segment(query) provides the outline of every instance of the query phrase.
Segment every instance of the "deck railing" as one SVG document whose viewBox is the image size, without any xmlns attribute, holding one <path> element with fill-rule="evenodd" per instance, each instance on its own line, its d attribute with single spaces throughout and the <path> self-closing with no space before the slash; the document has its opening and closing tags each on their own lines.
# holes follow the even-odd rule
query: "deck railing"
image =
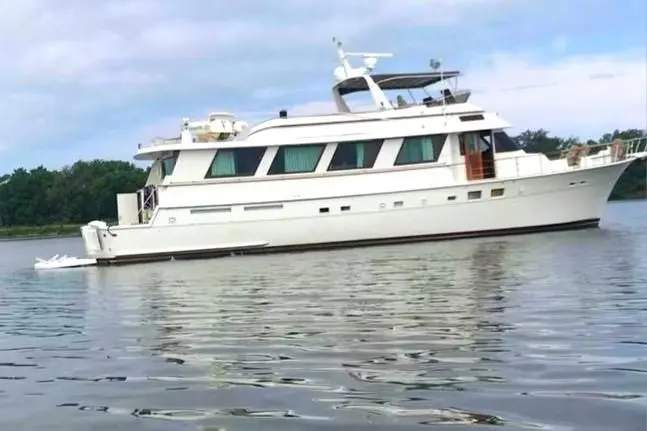
<svg viewBox="0 0 647 431">
<path fill-rule="evenodd" d="M 628 150 L 627 155 L 631 155 L 641 153 L 647 152 L 647 135 L 640 137 L 623 141 L 626 145 Z"/>
<path fill-rule="evenodd" d="M 505 156 L 505 153 L 499 154 L 494 165 L 486 163 L 481 166 L 469 168 L 472 181 L 491 178 L 510 178 L 528 175 L 552 173 L 581 168 L 601 166 L 623 160 L 639 154 L 647 154 L 647 136 L 637 138 L 625 140 L 617 139 L 611 142 L 592 145 L 577 144 L 567 149 L 548 153 L 530 153 L 520 156 Z M 461 169 L 468 169 L 464 160 L 449 166 L 461 166 Z"/>
<path fill-rule="evenodd" d="M 139 210 L 138 216 L 141 223 L 145 224 L 149 223 L 152 218 L 153 213 L 157 206 L 158 202 L 157 188 L 153 185 L 149 185 L 140 190 L 144 197 L 142 206 Z"/>
<path fill-rule="evenodd" d="M 138 149 L 167 145 L 180 144 L 181 142 L 181 137 L 167 138 L 160 138 L 158 137 L 144 144 L 140 143 L 138 145 Z"/>
<path fill-rule="evenodd" d="M 633 155 L 647 151 L 647 136 L 635 138 L 626 140 L 616 139 L 610 142 L 593 145 L 576 144 L 561 152 L 563 157 L 567 159 L 569 166 L 577 165 L 582 158 L 587 155 L 589 160 L 601 159 L 600 161 L 604 163 L 610 163 L 622 160 Z"/>
</svg>

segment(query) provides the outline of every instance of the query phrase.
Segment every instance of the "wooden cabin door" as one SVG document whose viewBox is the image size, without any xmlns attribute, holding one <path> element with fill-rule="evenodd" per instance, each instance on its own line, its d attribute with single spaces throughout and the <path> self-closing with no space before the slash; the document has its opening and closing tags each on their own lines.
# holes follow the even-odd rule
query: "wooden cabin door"
<svg viewBox="0 0 647 431">
<path fill-rule="evenodd" d="M 465 133 L 460 135 L 461 137 L 461 145 L 463 149 L 466 169 L 466 174 L 468 181 L 476 180 L 480 180 L 484 178 L 484 168 L 479 135 L 476 133 Z"/>
</svg>

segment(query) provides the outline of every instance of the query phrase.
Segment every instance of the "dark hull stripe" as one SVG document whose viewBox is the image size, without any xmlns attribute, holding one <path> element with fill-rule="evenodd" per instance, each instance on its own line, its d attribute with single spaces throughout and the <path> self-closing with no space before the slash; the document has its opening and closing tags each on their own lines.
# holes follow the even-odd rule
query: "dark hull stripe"
<svg viewBox="0 0 647 431">
<path fill-rule="evenodd" d="M 109 259 L 97 259 L 97 265 L 106 265 L 136 263 L 170 260 L 212 258 L 232 255 L 253 254 L 283 253 L 318 250 L 328 250 L 344 248 L 419 242 L 469 238 L 525 234 L 553 231 L 593 228 L 599 225 L 600 218 L 594 218 L 565 223 L 493 230 L 463 232 L 417 236 L 386 238 L 337 242 L 295 245 L 291 246 L 261 247 L 227 249 L 199 250 L 176 252 L 169 252 L 149 254 L 125 255 Z"/>
</svg>

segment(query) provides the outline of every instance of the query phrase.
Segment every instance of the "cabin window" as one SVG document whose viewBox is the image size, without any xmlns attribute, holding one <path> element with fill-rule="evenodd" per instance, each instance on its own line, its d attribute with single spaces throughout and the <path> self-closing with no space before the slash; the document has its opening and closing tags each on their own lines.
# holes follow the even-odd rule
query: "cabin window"
<svg viewBox="0 0 647 431">
<path fill-rule="evenodd" d="M 384 140 L 370 140 L 368 141 L 344 142 L 338 144 L 327 171 L 372 168 L 375 162 Z"/>
<path fill-rule="evenodd" d="M 518 151 L 520 148 L 515 141 L 508 136 L 504 131 L 495 132 L 493 133 L 489 130 L 482 130 L 473 133 L 478 133 L 480 139 L 479 143 L 483 151 L 491 147 L 492 137 L 494 141 L 494 149 L 496 153 L 501 153 L 505 152 Z M 460 154 L 464 156 L 464 143 L 461 141 Z"/>
<path fill-rule="evenodd" d="M 489 130 L 481 130 L 483 131 L 466 132 L 459 135 L 459 145 L 460 155 L 465 155 L 466 146 L 470 153 L 475 153 L 488 151 L 491 147 L 491 138 L 492 132 Z"/>
<path fill-rule="evenodd" d="M 161 164 L 162 178 L 172 175 L 177 159 L 179 155 L 179 151 L 174 151 L 171 156 L 167 156 L 163 158 L 160 162 Z"/>
<path fill-rule="evenodd" d="M 316 168 L 326 144 L 316 144 L 314 145 L 300 145 L 280 147 L 279 148 L 268 172 L 269 175 L 297 173 L 304 173 L 313 172 Z"/>
<path fill-rule="evenodd" d="M 504 132 L 500 131 L 494 133 L 494 142 L 495 152 L 499 153 L 504 152 L 518 151 L 520 149 L 516 142 L 512 139 Z"/>
<path fill-rule="evenodd" d="M 444 134 L 442 135 L 436 135 L 414 136 L 404 138 L 394 165 L 401 165 L 433 162 L 437 161 L 446 139 L 448 135 Z"/>
<path fill-rule="evenodd" d="M 491 189 L 491 197 L 502 197 L 504 194 L 504 189 L 502 188 L 497 188 L 495 189 Z"/>
<path fill-rule="evenodd" d="M 198 208 L 190 209 L 190 213 L 193 214 L 198 214 L 219 213 L 227 213 L 231 212 L 231 207 L 209 207 L 205 208 Z"/>
<path fill-rule="evenodd" d="M 265 152 L 266 147 L 250 147 L 246 148 L 218 149 L 210 166 L 204 178 L 232 177 L 243 176 L 251 176 L 255 175 L 256 171 Z"/>
<path fill-rule="evenodd" d="M 474 115 L 467 115 L 461 116 L 459 117 L 460 121 L 464 122 L 469 121 L 473 121 L 484 120 L 484 116 L 480 114 L 476 114 Z"/>
<path fill-rule="evenodd" d="M 482 193 L 480 190 L 475 190 L 477 191 L 468 191 L 468 193 L 467 198 L 470 200 L 481 199 Z"/>
<path fill-rule="evenodd" d="M 244 209 L 246 211 L 262 210 L 281 209 L 283 208 L 283 204 L 265 204 L 263 205 L 255 205 L 245 206 Z"/>
</svg>

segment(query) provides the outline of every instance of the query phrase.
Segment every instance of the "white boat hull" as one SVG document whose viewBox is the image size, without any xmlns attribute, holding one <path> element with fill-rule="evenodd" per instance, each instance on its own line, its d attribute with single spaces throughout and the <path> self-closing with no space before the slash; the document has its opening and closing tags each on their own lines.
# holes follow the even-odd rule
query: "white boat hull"
<svg viewBox="0 0 647 431">
<path fill-rule="evenodd" d="M 274 218 L 236 220 L 237 211 L 232 211 L 230 221 L 212 223 L 178 224 L 126 226 L 115 226 L 108 229 L 87 225 L 82 228 L 87 255 L 101 264 L 180 258 L 208 257 L 238 253 L 251 253 L 298 250 L 495 235 L 592 227 L 598 226 L 609 196 L 619 177 L 633 159 L 628 159 L 620 162 L 586 169 L 575 169 L 560 173 L 523 178 L 485 181 L 448 187 L 357 196 L 285 202 Z M 468 192 L 481 190 L 481 199 L 467 200 Z M 505 194 L 500 197 L 491 197 L 491 189 L 502 189 Z M 312 207 L 311 216 L 303 217 L 303 205 Z M 318 209 L 324 206 L 330 209 L 330 213 L 319 213 Z M 339 210 L 343 206 L 350 206 L 346 211 Z"/>
</svg>

